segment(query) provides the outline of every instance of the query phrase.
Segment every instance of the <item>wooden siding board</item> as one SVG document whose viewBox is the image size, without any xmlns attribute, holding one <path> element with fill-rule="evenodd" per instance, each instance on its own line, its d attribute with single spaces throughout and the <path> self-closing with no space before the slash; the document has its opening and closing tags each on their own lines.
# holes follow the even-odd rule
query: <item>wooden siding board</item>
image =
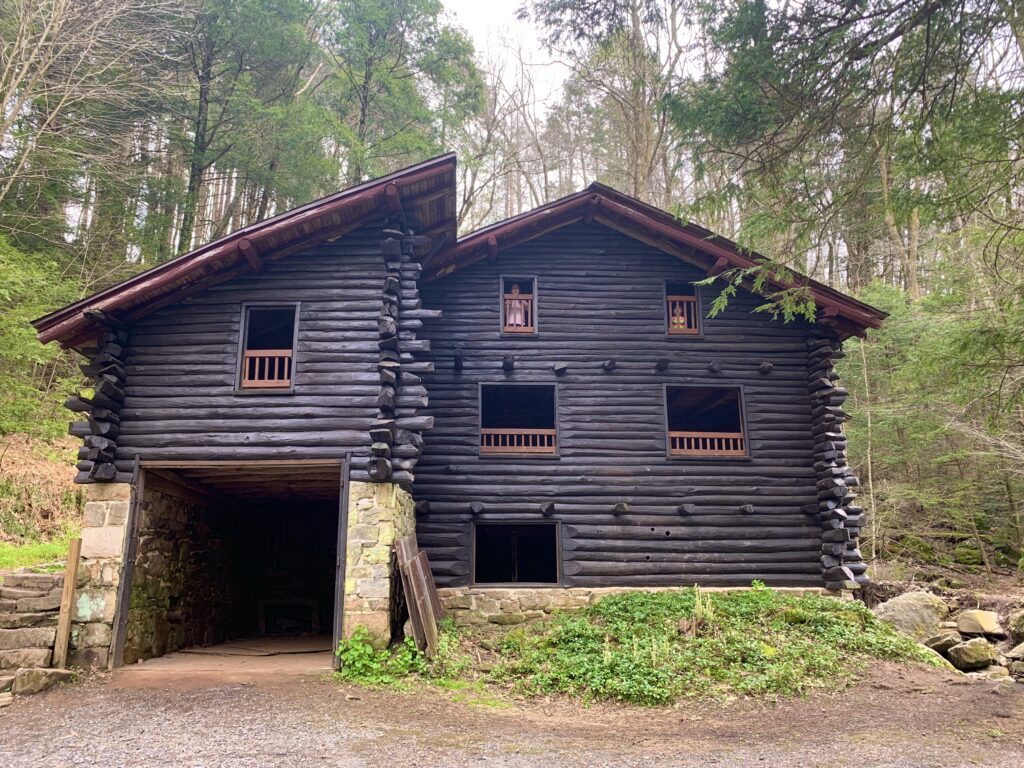
<svg viewBox="0 0 1024 768">
<path fill-rule="evenodd" d="M 382 221 L 374 221 L 332 243 L 326 243 L 268 264 L 265 272 L 242 276 L 133 322 L 126 363 L 128 373 L 117 450 L 118 467 L 137 453 L 145 460 L 171 459 L 210 460 L 226 458 L 336 458 L 352 450 L 354 468 L 365 467 L 370 441 L 368 430 L 377 414 L 376 402 L 379 392 L 377 326 L 385 268 L 380 248 Z M 242 303 L 262 302 L 300 302 L 293 394 L 236 392 Z"/>
<path fill-rule="evenodd" d="M 784 324 L 754 310 L 763 300 L 742 291 L 721 316 L 704 320 L 703 337 L 669 336 L 665 333 L 664 286 L 667 281 L 696 281 L 706 277 L 697 267 L 601 226 L 577 224 L 503 252 L 495 263 L 481 262 L 420 289 L 424 308 L 443 310 L 443 318 L 426 322 L 418 336 L 432 341 L 434 373 L 424 375 L 436 428 L 427 435 L 413 489 L 417 499 L 430 501 L 430 511 L 417 520 L 419 543 L 429 554 L 439 586 L 468 584 L 471 522 L 514 518 L 563 522 L 564 585 L 749 584 L 755 577 L 776 585 L 820 585 L 821 528 L 818 519 L 805 323 Z M 743 386 L 750 459 L 666 459 L 663 384 Z M 480 457 L 477 396 L 479 383 L 557 383 L 559 429 L 557 458 Z M 529 336 L 501 335 L 497 288 L 500 274 L 537 275 L 539 333 Z M 713 286 L 702 288 L 704 313 L 719 290 Z M 505 374 L 500 364 L 507 353 L 515 356 L 515 369 Z M 554 500 L 555 515 L 543 518 L 538 504 Z M 463 347 L 463 371 L 454 372 L 455 346 Z M 627 514 L 613 515 L 613 506 L 623 500 L 631 506 Z M 670 359 L 668 371 L 654 371 L 658 357 Z M 472 516 L 469 503 L 483 502 L 484 512 Z M 554 363 L 569 364 L 563 377 L 554 374 Z M 767 376 L 757 369 L 766 360 L 775 366 Z M 697 511 L 684 516 L 677 508 L 692 503 Z M 609 358 L 617 363 L 610 373 L 600 367 Z M 717 375 L 707 369 L 712 361 L 722 366 Z M 743 504 L 753 504 L 753 514 L 740 511 Z"/>
</svg>

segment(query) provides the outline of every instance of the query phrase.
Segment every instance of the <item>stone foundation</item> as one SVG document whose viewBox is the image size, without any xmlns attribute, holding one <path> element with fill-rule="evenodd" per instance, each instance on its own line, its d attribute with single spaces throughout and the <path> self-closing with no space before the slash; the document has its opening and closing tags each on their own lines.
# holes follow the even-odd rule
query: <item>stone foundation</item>
<svg viewBox="0 0 1024 768">
<path fill-rule="evenodd" d="M 359 626 L 365 626 L 381 643 L 389 643 L 400 632 L 397 597 L 400 581 L 391 547 L 396 539 L 415 533 L 414 504 L 411 495 L 394 484 L 351 482 L 349 486 L 349 500 L 345 583 L 344 632 L 347 638 Z"/>
<path fill-rule="evenodd" d="M 81 557 L 78 574 L 78 588 L 75 595 L 68 660 L 68 665 L 85 668 L 106 668 L 109 660 L 109 649 L 119 581 L 131 493 L 131 485 L 124 483 L 97 483 L 86 485 Z"/>
<path fill-rule="evenodd" d="M 443 607 L 458 626 L 466 626 L 490 624 L 511 625 L 542 618 L 555 612 L 576 610 L 599 601 L 607 596 L 632 592 L 657 592 L 678 590 L 682 587 L 537 588 L 449 587 L 438 590 Z M 774 588 L 780 592 L 794 594 L 812 594 L 836 596 L 836 593 L 816 588 Z M 745 587 L 705 587 L 704 592 L 722 592 L 749 588 Z"/>
</svg>

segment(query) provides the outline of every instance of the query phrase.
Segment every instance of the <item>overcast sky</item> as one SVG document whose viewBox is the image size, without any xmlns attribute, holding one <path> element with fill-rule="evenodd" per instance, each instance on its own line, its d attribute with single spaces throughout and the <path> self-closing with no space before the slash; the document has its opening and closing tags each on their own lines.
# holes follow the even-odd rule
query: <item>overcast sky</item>
<svg viewBox="0 0 1024 768">
<path fill-rule="evenodd" d="M 527 61 L 531 64 L 534 79 L 539 91 L 542 87 L 547 93 L 542 95 L 550 99 L 557 98 L 562 83 L 569 72 L 565 66 L 555 62 L 539 42 L 541 34 L 532 23 L 519 21 L 516 17 L 518 8 L 523 4 L 523 0 L 442 0 L 451 19 L 469 33 L 478 52 L 483 55 L 492 54 L 508 46 L 521 48 Z"/>
</svg>

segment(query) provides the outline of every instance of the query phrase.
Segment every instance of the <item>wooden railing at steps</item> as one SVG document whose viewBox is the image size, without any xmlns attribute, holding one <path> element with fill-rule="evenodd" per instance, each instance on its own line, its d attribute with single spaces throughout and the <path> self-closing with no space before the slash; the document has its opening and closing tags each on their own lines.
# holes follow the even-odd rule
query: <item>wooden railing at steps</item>
<svg viewBox="0 0 1024 768">
<path fill-rule="evenodd" d="M 293 350 L 289 349 L 246 350 L 244 354 L 241 388 L 285 388 L 291 386 Z"/>
<path fill-rule="evenodd" d="M 556 453 L 556 438 L 557 430 L 552 429 L 481 428 L 481 454 L 545 454 L 552 455 Z"/>
<path fill-rule="evenodd" d="M 533 294 L 520 294 L 504 293 L 503 298 L 503 333 L 533 333 L 535 329 L 534 307 Z M 520 302 L 523 315 L 523 325 L 509 325 L 510 310 L 515 306 L 513 302 Z"/>
<path fill-rule="evenodd" d="M 669 431 L 670 445 L 670 455 L 675 456 L 747 456 L 744 433 L 704 432 Z"/>
<path fill-rule="evenodd" d="M 697 313 L 697 296 L 675 295 L 666 296 L 668 316 L 668 334 L 680 334 L 693 335 L 699 332 Z"/>
</svg>

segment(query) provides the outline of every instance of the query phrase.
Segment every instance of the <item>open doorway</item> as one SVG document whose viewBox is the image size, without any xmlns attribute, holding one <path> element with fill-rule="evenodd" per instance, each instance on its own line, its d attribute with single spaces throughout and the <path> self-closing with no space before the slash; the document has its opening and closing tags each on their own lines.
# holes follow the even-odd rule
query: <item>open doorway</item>
<svg viewBox="0 0 1024 768">
<path fill-rule="evenodd" d="M 129 592 L 121 595 L 113 654 L 127 664 L 176 652 L 229 647 L 252 655 L 321 652 L 329 665 L 336 632 L 338 565 L 338 529 L 343 490 L 341 462 L 279 462 L 208 462 L 190 465 L 170 462 L 144 467 L 138 489 L 142 502 L 127 555 L 133 565 L 125 570 Z"/>
</svg>

